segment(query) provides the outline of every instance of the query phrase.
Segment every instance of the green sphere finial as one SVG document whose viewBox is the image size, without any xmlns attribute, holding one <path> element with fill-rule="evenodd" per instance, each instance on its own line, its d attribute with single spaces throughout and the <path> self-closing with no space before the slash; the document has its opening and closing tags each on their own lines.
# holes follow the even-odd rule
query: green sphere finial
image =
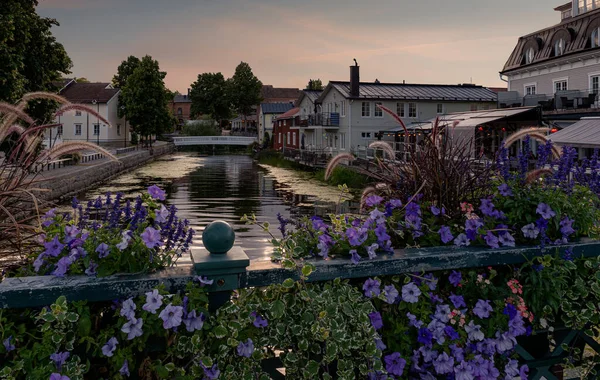
<svg viewBox="0 0 600 380">
<path fill-rule="evenodd" d="M 202 240 L 205 248 L 212 254 L 225 254 L 232 248 L 235 241 L 235 233 L 232 227 L 226 221 L 215 221 L 207 225 L 202 234 Z"/>
</svg>

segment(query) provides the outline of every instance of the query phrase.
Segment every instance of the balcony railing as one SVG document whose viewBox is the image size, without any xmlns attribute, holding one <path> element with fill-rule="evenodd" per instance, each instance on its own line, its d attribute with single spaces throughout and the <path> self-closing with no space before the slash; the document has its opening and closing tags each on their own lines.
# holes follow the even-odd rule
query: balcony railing
<svg viewBox="0 0 600 380">
<path fill-rule="evenodd" d="M 300 126 L 305 127 L 312 126 L 339 127 L 340 121 L 340 113 L 315 113 L 317 114 L 304 115 L 300 117 Z"/>
<path fill-rule="evenodd" d="M 600 112 L 600 101 L 598 89 L 589 90 L 573 90 L 557 91 L 554 95 L 542 94 L 527 95 L 522 98 L 517 91 L 511 91 L 498 94 L 498 108 L 506 108 L 534 106 L 541 106 L 543 111 L 550 112 L 561 112 L 567 110 L 587 110 L 598 109 Z"/>
</svg>

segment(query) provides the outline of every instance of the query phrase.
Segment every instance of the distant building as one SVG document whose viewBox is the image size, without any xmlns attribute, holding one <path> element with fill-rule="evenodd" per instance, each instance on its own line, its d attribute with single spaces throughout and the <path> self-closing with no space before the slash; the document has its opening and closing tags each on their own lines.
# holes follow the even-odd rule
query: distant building
<svg viewBox="0 0 600 380">
<path fill-rule="evenodd" d="M 187 121 L 191 120 L 191 106 L 192 102 L 189 95 L 190 91 L 189 88 L 187 95 L 183 95 L 179 94 L 175 95 L 173 99 L 170 103 L 170 107 L 172 112 L 176 119 L 178 127 L 181 128 Z"/>
<path fill-rule="evenodd" d="M 261 104 L 257 106 L 256 110 L 259 141 L 263 141 L 266 131 L 272 131 L 272 119 L 273 113 L 264 113 L 262 105 L 265 104 L 277 103 L 284 104 L 292 104 L 297 100 L 301 93 L 300 89 L 294 88 L 277 88 L 270 85 L 263 85 L 260 95 L 262 99 Z M 288 111 L 291 107 L 286 109 L 282 113 Z"/>
<path fill-rule="evenodd" d="M 293 102 L 289 102 L 285 103 L 261 103 L 258 109 L 259 131 L 259 140 L 262 144 L 267 134 L 272 138 L 273 136 L 273 127 L 275 119 L 279 116 L 294 108 Z"/>
<path fill-rule="evenodd" d="M 130 135 L 124 118 L 119 118 L 117 114 L 120 90 L 115 88 L 109 83 L 78 83 L 74 80 L 66 81 L 58 93 L 72 103 L 78 103 L 86 105 L 95 110 L 111 123 L 111 128 L 94 117 L 83 112 L 73 111 L 59 115 L 55 122 L 63 125 L 53 128 L 46 133 L 46 140 L 54 142 L 58 140 L 67 141 L 90 141 L 102 145 L 125 146 L 130 140 Z"/>
<path fill-rule="evenodd" d="M 600 116 L 598 100 L 598 94 L 600 87 L 600 0 L 574 0 L 554 9 L 560 13 L 560 23 L 520 37 L 500 74 L 507 78 L 509 91 L 498 95 L 500 107 L 541 106 L 544 111 L 544 116 L 547 120 L 561 124 L 567 125 L 585 116 Z"/>
<path fill-rule="evenodd" d="M 281 150 L 285 148 L 301 149 L 305 149 L 305 135 L 301 135 L 299 128 L 300 116 L 300 107 L 295 107 L 275 118 L 273 130 L 273 148 L 277 150 Z"/>
</svg>

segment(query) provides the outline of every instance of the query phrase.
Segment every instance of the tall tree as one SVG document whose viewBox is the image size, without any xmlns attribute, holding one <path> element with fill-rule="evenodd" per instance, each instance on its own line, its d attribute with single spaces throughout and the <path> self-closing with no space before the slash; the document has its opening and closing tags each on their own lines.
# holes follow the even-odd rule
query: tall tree
<svg viewBox="0 0 600 380">
<path fill-rule="evenodd" d="M 159 63 L 150 56 L 146 56 L 141 59 L 139 66 L 128 76 L 122 89 L 121 96 L 123 102 L 126 106 L 125 110 L 125 114 L 134 131 L 143 136 L 149 136 L 153 134 L 160 134 L 169 126 L 173 124 L 172 116 L 168 108 L 168 104 L 172 99 L 173 94 L 165 87 L 164 80 L 166 73 L 160 71 Z"/>
<path fill-rule="evenodd" d="M 198 79 L 191 85 L 190 98 L 192 102 L 191 109 L 191 114 L 195 117 L 204 114 L 210 115 L 214 120 L 218 122 L 219 126 L 222 126 L 222 120 L 229 118 L 231 113 L 227 90 L 228 85 L 222 73 L 205 73 L 198 75 Z"/>
<path fill-rule="evenodd" d="M 255 107 L 259 104 L 262 99 L 260 93 L 262 87 L 262 83 L 253 73 L 251 68 L 246 62 L 241 62 L 236 68 L 234 75 L 228 81 L 228 88 L 229 98 L 234 110 L 243 116 L 245 120 Z"/>
<path fill-rule="evenodd" d="M 319 79 L 315 79 L 317 80 L 310 79 L 307 85 L 306 90 L 323 90 L 323 85 L 321 80 Z"/>
<path fill-rule="evenodd" d="M 51 82 L 60 80 L 63 75 L 70 74 L 72 63 L 62 44 L 58 43 L 51 32 L 51 27 L 60 25 L 55 19 L 43 18 L 36 14 L 35 8 L 38 4 L 37 0 L 2 0 L 0 8 L 0 71 L 0 100 L 13 102 L 21 98 L 25 93 L 44 90 L 51 91 L 60 90 Z M 40 122 L 52 120 L 51 114 L 56 108 L 58 104 L 48 101 L 36 101 L 29 104 L 28 113 Z"/>
<path fill-rule="evenodd" d="M 126 60 L 122 61 L 122 62 L 117 69 L 117 74 L 114 75 L 112 81 L 113 86 L 117 88 L 123 89 L 127 83 L 127 79 L 132 75 L 135 70 L 141 63 L 140 59 L 134 56 L 129 56 Z M 120 118 L 126 116 L 127 113 L 126 108 L 126 104 L 121 96 L 119 99 L 118 115 Z"/>
</svg>

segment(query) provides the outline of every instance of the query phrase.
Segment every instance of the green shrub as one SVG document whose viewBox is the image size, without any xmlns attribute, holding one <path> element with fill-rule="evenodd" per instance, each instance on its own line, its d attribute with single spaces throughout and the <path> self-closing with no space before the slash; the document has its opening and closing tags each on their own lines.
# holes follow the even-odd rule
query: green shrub
<svg viewBox="0 0 600 380">
<path fill-rule="evenodd" d="M 201 120 L 197 121 L 191 122 L 183 126 L 182 134 L 188 136 L 220 136 L 221 132 L 214 120 Z"/>
</svg>

